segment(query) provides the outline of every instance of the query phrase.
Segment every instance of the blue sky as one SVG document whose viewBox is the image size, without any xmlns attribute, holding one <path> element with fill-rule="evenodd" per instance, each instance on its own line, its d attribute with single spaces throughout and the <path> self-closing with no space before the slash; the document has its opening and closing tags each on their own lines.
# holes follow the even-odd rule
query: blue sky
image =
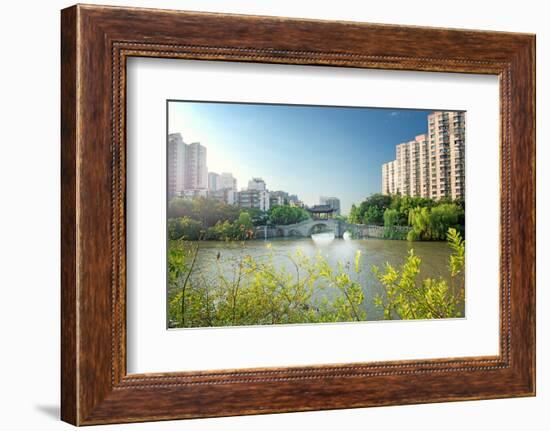
<svg viewBox="0 0 550 431">
<path fill-rule="evenodd" d="M 359 203 L 367 196 L 381 191 L 381 164 L 395 159 L 395 146 L 427 131 L 427 115 L 433 111 L 402 109 L 353 108 L 314 106 L 170 101 L 168 105 L 168 133 L 180 132 L 186 143 L 201 142 L 207 149 L 208 170 L 219 173 L 230 172 L 237 178 L 239 190 L 247 186 L 248 180 L 253 177 L 260 177 L 264 179 L 269 190 L 283 190 L 299 196 L 307 205 L 318 204 L 320 195 L 340 197 L 343 214 L 347 214 L 352 203 Z"/>
</svg>

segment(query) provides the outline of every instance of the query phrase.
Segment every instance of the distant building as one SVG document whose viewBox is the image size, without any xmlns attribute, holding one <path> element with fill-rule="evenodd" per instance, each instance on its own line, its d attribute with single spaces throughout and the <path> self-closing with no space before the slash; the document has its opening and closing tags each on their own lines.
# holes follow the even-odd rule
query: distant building
<svg viewBox="0 0 550 431">
<path fill-rule="evenodd" d="M 288 198 L 288 205 L 292 206 L 297 207 L 303 208 L 305 206 L 303 202 L 300 200 L 299 199 L 297 195 L 289 195 Z"/>
<path fill-rule="evenodd" d="M 394 161 L 388 162 L 382 165 L 382 194 L 397 194 L 397 162 L 395 159 Z"/>
<path fill-rule="evenodd" d="M 219 185 L 220 181 L 220 175 L 214 172 L 209 172 L 208 175 L 208 190 L 211 191 L 216 191 L 220 189 Z"/>
<path fill-rule="evenodd" d="M 169 198 L 182 195 L 185 188 L 185 174 L 186 146 L 180 133 L 169 134 L 168 141 L 168 183 L 167 185 Z"/>
<path fill-rule="evenodd" d="M 185 189 L 208 189 L 208 173 L 206 161 L 207 159 L 207 151 L 205 147 L 196 141 L 195 143 L 188 144 L 185 165 Z"/>
<path fill-rule="evenodd" d="M 221 189 L 214 191 L 209 191 L 208 194 L 209 197 L 215 199 L 228 205 L 235 205 L 238 192 L 228 188 Z"/>
<path fill-rule="evenodd" d="M 396 160 L 386 163 L 382 165 L 382 194 L 398 194 L 406 196 L 428 197 L 437 200 L 444 198 L 463 198 L 465 194 L 464 182 L 465 178 L 464 165 L 465 143 L 465 112 L 434 112 L 428 116 L 428 133 L 416 136 L 413 140 L 396 145 Z"/>
<path fill-rule="evenodd" d="M 320 205 L 327 205 L 331 207 L 334 211 L 334 215 L 340 215 L 340 199 L 336 197 L 331 197 L 321 196 L 319 201 Z"/>
<path fill-rule="evenodd" d="M 259 209 L 262 211 L 268 211 L 270 207 L 270 193 L 266 190 L 259 190 L 254 189 L 250 190 L 243 190 L 238 193 L 237 204 L 242 207 L 247 208 L 254 208 Z"/>
<path fill-rule="evenodd" d="M 185 194 L 185 190 L 206 190 L 208 187 L 207 154 L 206 148 L 199 143 L 186 144 L 183 139 L 180 133 L 174 133 L 168 135 L 168 146 L 167 150 L 168 154 L 168 194 L 169 198 L 193 194 L 192 192 Z"/>
<path fill-rule="evenodd" d="M 228 189 L 237 190 L 237 181 L 233 176 L 231 173 L 224 172 L 223 174 L 222 172 L 219 178 L 218 189 Z"/>
<path fill-rule="evenodd" d="M 188 189 L 184 190 L 181 196 L 187 199 L 189 199 L 201 197 L 205 198 L 208 197 L 208 191 L 205 189 Z"/>
<path fill-rule="evenodd" d="M 277 206 L 287 205 L 288 203 L 288 198 L 289 196 L 287 192 L 281 191 L 271 191 L 270 194 L 270 207 Z"/>
<path fill-rule="evenodd" d="M 266 184 L 264 180 L 261 178 L 252 178 L 248 183 L 248 190 L 256 190 L 263 191 L 267 190 Z"/>
</svg>

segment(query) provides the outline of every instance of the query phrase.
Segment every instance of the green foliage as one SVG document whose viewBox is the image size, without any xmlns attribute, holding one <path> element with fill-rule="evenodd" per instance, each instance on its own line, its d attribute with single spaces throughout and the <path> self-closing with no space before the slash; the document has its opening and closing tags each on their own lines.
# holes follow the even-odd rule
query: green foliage
<svg viewBox="0 0 550 431">
<path fill-rule="evenodd" d="M 271 207 L 268 213 L 268 219 L 271 224 L 276 225 L 284 225 L 295 224 L 310 218 L 309 214 L 304 208 L 296 207 L 285 205 Z"/>
<path fill-rule="evenodd" d="M 460 234 L 456 229 L 450 228 L 447 234 L 447 240 L 449 245 L 453 251 L 453 253 L 450 257 L 449 266 L 451 277 L 456 277 L 460 275 L 463 271 L 465 263 L 465 243 Z"/>
<path fill-rule="evenodd" d="M 384 238 L 391 239 L 397 239 L 401 240 L 406 238 L 406 233 L 399 229 L 398 230 L 399 216 L 399 212 L 395 209 L 389 208 L 385 210 L 383 218 L 384 220 Z"/>
<path fill-rule="evenodd" d="M 169 277 L 169 323 L 171 327 L 227 326 L 267 324 L 306 323 L 365 320 L 366 316 L 363 305 L 364 295 L 358 278 L 361 271 L 361 253 L 357 252 L 353 263 L 339 263 L 334 270 L 320 253 L 311 259 L 299 251 L 287 257 L 296 269 L 294 273 L 274 264 L 274 253 L 268 244 L 265 258 L 254 258 L 245 254 L 234 262 L 234 271 L 229 275 L 223 270 L 218 259 L 214 268 L 209 268 L 209 276 L 195 269 L 192 277 L 185 278 L 182 274 L 187 270 L 187 275 L 194 271 L 188 261 L 195 258 L 197 249 L 182 252 L 182 247 L 191 247 L 184 241 L 176 241 L 169 245 L 182 270 L 176 275 Z M 330 295 L 314 295 L 314 293 L 329 291 Z"/>
<path fill-rule="evenodd" d="M 417 197 L 403 196 L 396 195 L 392 196 L 392 200 L 390 208 L 398 211 L 398 220 L 396 224 L 399 225 L 404 226 L 408 225 L 409 215 L 410 211 L 415 208 L 430 208 L 437 204 L 433 199 L 421 197 Z"/>
<path fill-rule="evenodd" d="M 359 209 L 355 204 L 352 204 L 348 218 L 349 223 L 359 223 L 362 219 Z"/>
<path fill-rule="evenodd" d="M 464 300 L 464 278 L 463 274 L 464 264 L 464 253 L 465 245 L 459 233 L 454 229 L 448 229 L 448 243 L 453 251 L 449 259 L 449 267 L 451 278 L 451 285 L 442 278 L 437 279 L 429 278 L 419 281 L 418 277 L 420 272 L 421 259 L 411 249 L 402 268 L 398 269 L 387 263 L 383 271 L 374 266 L 373 271 L 383 287 L 384 295 L 378 295 L 375 299 L 375 305 L 383 309 L 385 319 L 426 319 L 459 317 L 463 315 L 461 306 Z"/>
<path fill-rule="evenodd" d="M 425 207 L 417 207 L 409 211 L 409 223 L 412 228 L 407 237 L 409 241 L 422 240 L 445 240 L 450 227 L 455 230 L 464 228 L 458 223 L 463 219 L 464 215 L 463 211 L 457 204 L 442 203 L 431 208 Z"/>
<path fill-rule="evenodd" d="M 382 208 L 372 205 L 374 206 L 369 206 L 363 217 L 363 223 L 366 224 L 382 224 L 384 220 L 384 211 Z"/>
<path fill-rule="evenodd" d="M 218 256 L 213 264 L 202 270 L 195 265 L 200 249 L 200 241 L 195 243 L 173 239 L 169 242 L 168 265 L 169 303 L 169 327 L 190 327 L 361 321 L 366 320 L 365 299 L 360 279 L 363 265 L 360 250 L 356 253 L 352 262 L 339 262 L 332 267 L 320 252 L 313 257 L 306 256 L 300 251 L 285 256 L 296 270 L 287 270 L 284 266 L 276 264 L 276 255 L 268 243 L 265 255 L 254 258 L 244 253 L 230 262 L 234 271 L 228 271 Z M 384 292 L 374 298 L 374 304 L 382 309 L 384 319 L 425 319 L 461 317 L 463 313 L 464 285 L 465 243 L 458 231 L 452 228 L 447 231 L 447 239 L 452 252 L 449 258 L 450 282 L 440 278 L 428 278 L 420 280 L 421 259 L 411 249 L 400 269 L 388 264 L 381 270 L 374 266 L 373 271 Z M 243 215 L 243 226 L 249 220 Z"/>
<path fill-rule="evenodd" d="M 247 212 L 250 216 L 252 223 L 256 226 L 265 224 L 267 220 L 266 215 L 260 209 L 254 208 L 243 208 L 233 205 L 229 205 L 212 198 L 197 197 L 192 199 L 176 198 L 172 199 L 169 203 L 168 212 L 168 219 L 186 217 L 200 222 L 205 229 L 216 225 L 217 223 L 226 221 L 233 223 L 239 217 L 242 212 Z"/>
<path fill-rule="evenodd" d="M 226 220 L 232 222 L 239 216 L 240 210 L 237 206 L 229 205 L 212 198 L 197 197 L 192 199 L 177 198 L 173 199 L 169 202 L 168 213 L 168 218 L 174 218 L 187 217 L 201 222 L 204 228 L 214 226 L 217 222 Z"/>
<path fill-rule="evenodd" d="M 422 240 L 445 240 L 447 229 L 452 227 L 462 232 L 464 231 L 464 203 L 462 199 L 454 201 L 448 199 L 437 201 L 429 198 L 394 195 L 373 194 L 358 205 L 353 204 L 348 219 L 349 223 L 384 225 L 386 238 L 397 239 Z M 395 229 L 394 226 L 412 226 L 411 231 L 406 235 L 401 229 Z"/>
<path fill-rule="evenodd" d="M 229 221 L 217 222 L 215 226 L 208 228 L 205 233 L 204 239 L 209 240 L 221 240 L 225 241 L 232 240 L 239 240 L 252 239 L 254 235 L 252 219 L 248 212 L 243 211 L 235 221 L 231 224 Z"/>
<path fill-rule="evenodd" d="M 174 240 L 178 239 L 195 240 L 199 239 L 201 233 L 202 227 L 202 222 L 194 220 L 188 217 L 181 217 L 179 218 L 172 218 L 168 220 L 168 235 L 169 239 Z"/>
<path fill-rule="evenodd" d="M 388 208 L 392 201 L 392 197 L 388 195 L 374 194 L 367 198 L 357 206 L 353 203 L 348 219 L 350 223 L 363 224 L 361 223 L 370 224 L 383 224 L 383 215 L 386 208 Z"/>
<path fill-rule="evenodd" d="M 407 235 L 407 239 L 410 241 L 423 240 L 427 240 L 431 239 L 430 232 L 430 210 L 426 207 L 417 207 L 409 211 L 409 224 L 412 228 Z"/>
<path fill-rule="evenodd" d="M 432 208 L 430 216 L 430 227 L 432 240 L 433 239 L 445 240 L 448 232 L 449 228 L 457 226 L 461 217 L 463 214 L 463 210 L 455 204 L 444 203 Z"/>
</svg>

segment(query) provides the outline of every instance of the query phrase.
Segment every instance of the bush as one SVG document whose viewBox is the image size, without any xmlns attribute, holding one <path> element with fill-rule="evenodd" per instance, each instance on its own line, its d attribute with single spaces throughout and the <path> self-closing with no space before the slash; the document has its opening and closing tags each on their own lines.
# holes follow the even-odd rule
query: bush
<svg viewBox="0 0 550 431">
<path fill-rule="evenodd" d="M 253 236 L 253 224 L 249 213 L 242 211 L 235 222 L 231 223 L 227 220 L 222 222 L 220 220 L 215 226 L 208 228 L 203 239 L 212 240 L 220 240 L 224 241 L 231 240 L 240 240 L 251 239 Z"/>
<path fill-rule="evenodd" d="M 464 289 L 464 256 L 465 244 L 460 235 L 455 229 L 449 229 L 447 233 L 448 244 L 453 251 L 449 259 L 450 283 L 441 278 L 436 279 L 430 278 L 419 281 L 418 277 L 420 273 L 421 260 L 411 249 L 402 267 L 398 269 L 387 263 L 383 272 L 376 267 L 372 268 L 374 273 L 382 285 L 384 291 L 384 295 L 378 295 L 375 299 L 375 305 L 383 309 L 385 319 L 425 319 L 463 317 Z"/>
<path fill-rule="evenodd" d="M 361 253 L 357 250 L 353 262 L 345 263 L 339 262 L 334 269 L 321 254 L 309 258 L 299 251 L 284 256 L 278 255 L 268 246 L 264 257 L 254 257 L 242 254 L 234 263 L 234 271 L 227 272 L 215 263 L 207 280 L 200 275 L 194 276 L 194 262 L 198 249 L 183 241 L 169 243 L 169 248 L 178 259 L 169 279 L 169 298 L 168 319 L 170 327 L 192 327 L 331 322 L 362 321 L 367 318 L 363 303 L 365 299 L 360 280 L 362 270 Z M 300 274 L 285 270 L 276 261 L 285 256 L 300 268 Z"/>
<path fill-rule="evenodd" d="M 192 219 L 188 217 L 180 217 L 178 218 L 172 218 L 168 220 L 168 235 L 169 239 L 174 240 L 180 239 L 191 240 L 199 240 L 202 228 L 202 223 L 198 221 Z"/>
</svg>

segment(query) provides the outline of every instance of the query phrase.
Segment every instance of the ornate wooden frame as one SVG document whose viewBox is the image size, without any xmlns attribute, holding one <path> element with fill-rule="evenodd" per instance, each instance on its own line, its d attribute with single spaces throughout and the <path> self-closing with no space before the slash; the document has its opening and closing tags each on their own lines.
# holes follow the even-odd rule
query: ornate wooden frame
<svg viewBox="0 0 550 431">
<path fill-rule="evenodd" d="M 77 425 L 374 406 L 535 395 L 535 35 L 398 26 L 111 7 L 77 5 L 62 11 L 61 41 L 62 49 L 62 151 L 62 342 L 61 419 Z M 500 355 L 493 357 L 471 357 L 428 360 L 259 369 L 127 375 L 125 364 L 125 75 L 127 57 L 138 56 L 271 63 L 492 74 L 500 76 L 501 136 L 501 210 Z"/>
</svg>

